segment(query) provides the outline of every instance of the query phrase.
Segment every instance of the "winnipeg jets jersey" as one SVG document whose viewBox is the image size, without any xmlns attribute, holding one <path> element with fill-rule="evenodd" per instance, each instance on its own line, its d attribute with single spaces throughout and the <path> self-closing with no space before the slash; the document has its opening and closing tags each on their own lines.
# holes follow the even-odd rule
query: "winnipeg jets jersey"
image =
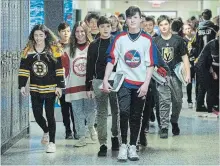
<svg viewBox="0 0 220 166">
<path fill-rule="evenodd" d="M 151 37 L 143 31 L 140 31 L 137 37 L 133 40 L 128 32 L 123 32 L 116 36 L 114 40 L 110 46 L 109 47 L 107 53 L 109 55 L 107 61 L 110 62 L 115 65 L 117 64 L 117 67 L 116 72 L 123 72 L 125 75 L 125 82 L 132 85 L 141 86 L 145 80 L 146 78 L 146 73 L 147 67 L 155 65 L 157 56 L 155 48 Z"/>
</svg>

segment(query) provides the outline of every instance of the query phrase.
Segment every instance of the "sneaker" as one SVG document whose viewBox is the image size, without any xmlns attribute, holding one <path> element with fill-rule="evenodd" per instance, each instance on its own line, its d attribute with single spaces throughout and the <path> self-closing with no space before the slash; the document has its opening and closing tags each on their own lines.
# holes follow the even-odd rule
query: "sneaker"
<svg viewBox="0 0 220 166">
<path fill-rule="evenodd" d="M 172 131 L 173 135 L 179 135 L 180 134 L 180 130 L 178 126 L 178 123 L 171 123 L 172 125 Z"/>
<path fill-rule="evenodd" d="M 141 130 L 140 136 L 139 140 L 140 138 L 140 145 L 145 146 L 147 146 L 147 140 L 144 132 L 142 131 Z"/>
<path fill-rule="evenodd" d="M 191 108 L 189 109 L 193 108 L 193 103 L 188 103 L 188 108 Z"/>
<path fill-rule="evenodd" d="M 46 153 L 47 152 L 48 153 L 52 153 L 56 152 L 56 145 L 52 142 L 50 142 L 47 147 Z"/>
<path fill-rule="evenodd" d="M 197 112 L 208 112 L 208 109 L 204 106 L 206 105 L 201 105 L 203 106 L 197 106 L 196 111 Z"/>
<path fill-rule="evenodd" d="M 49 142 L 49 131 L 48 133 L 44 133 L 42 138 L 41 141 L 42 144 L 48 144 Z"/>
<path fill-rule="evenodd" d="M 98 140 L 98 136 L 96 131 L 94 127 L 89 127 L 90 136 L 92 141 L 97 141 Z"/>
<path fill-rule="evenodd" d="M 100 146 L 100 151 L 98 152 L 98 156 L 101 157 L 108 155 L 107 154 L 107 146 L 103 144 L 104 145 Z"/>
<path fill-rule="evenodd" d="M 79 140 L 79 136 L 75 131 L 74 134 L 74 139 Z"/>
<path fill-rule="evenodd" d="M 121 161 L 127 161 L 128 155 L 128 149 L 126 144 L 122 144 L 119 149 L 118 160 Z"/>
<path fill-rule="evenodd" d="M 131 145 L 128 149 L 128 156 L 129 160 L 134 161 L 140 160 L 139 159 L 139 155 L 138 157 L 136 147 L 135 145 Z"/>
<path fill-rule="evenodd" d="M 66 131 L 66 134 L 65 139 L 73 139 L 73 136 L 71 131 L 69 132 L 70 131 Z"/>
<path fill-rule="evenodd" d="M 219 115 L 219 107 L 217 106 L 213 106 L 212 111 L 214 114 Z"/>
<path fill-rule="evenodd" d="M 118 151 L 119 149 L 119 142 L 118 137 L 112 137 L 111 139 L 112 145 L 112 149 L 111 147 L 112 151 Z"/>
<path fill-rule="evenodd" d="M 86 141 L 85 137 L 81 137 L 76 143 L 74 146 L 77 147 L 81 147 L 86 146 Z"/>
<path fill-rule="evenodd" d="M 209 118 L 218 118 L 220 116 L 218 114 L 212 113 L 208 113 L 207 116 Z"/>
<path fill-rule="evenodd" d="M 160 138 L 164 138 L 164 139 L 168 138 L 168 129 L 166 128 L 162 128 L 160 131 Z"/>
</svg>

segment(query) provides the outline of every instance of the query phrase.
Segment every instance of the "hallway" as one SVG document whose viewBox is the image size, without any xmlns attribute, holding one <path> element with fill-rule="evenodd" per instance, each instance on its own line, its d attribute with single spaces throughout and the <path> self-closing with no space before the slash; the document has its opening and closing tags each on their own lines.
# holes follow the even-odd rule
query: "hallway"
<svg viewBox="0 0 220 166">
<path fill-rule="evenodd" d="M 135 162 L 129 161 L 122 163 L 117 161 L 117 156 L 118 152 L 111 152 L 110 134 L 109 133 L 108 146 L 108 156 L 103 158 L 98 158 L 97 155 L 99 148 L 99 144 L 89 144 L 88 146 L 81 148 L 73 147 L 75 140 L 64 140 L 64 128 L 62 122 L 57 122 L 56 142 L 57 150 L 55 154 L 49 154 L 45 153 L 45 147 L 40 144 L 40 140 L 42 135 L 42 132 L 38 125 L 34 122 L 30 122 L 30 136 L 21 140 L 1 156 L 1 164 L 4 165 L 187 165 L 220 165 L 219 152 L 219 119 L 215 117 L 211 118 L 212 117 L 206 118 L 199 117 L 195 110 L 186 109 L 188 103 L 184 102 L 179 122 L 181 131 L 180 136 L 172 136 L 171 127 L 170 126 L 168 139 L 160 139 L 158 133 L 158 128 L 155 121 L 151 126 L 149 134 L 147 135 L 148 145 L 145 149 L 141 148 L 139 152 L 140 160 Z M 111 115 L 108 119 L 108 124 L 111 124 Z M 110 132 L 110 126 L 108 126 L 108 132 Z"/>
</svg>

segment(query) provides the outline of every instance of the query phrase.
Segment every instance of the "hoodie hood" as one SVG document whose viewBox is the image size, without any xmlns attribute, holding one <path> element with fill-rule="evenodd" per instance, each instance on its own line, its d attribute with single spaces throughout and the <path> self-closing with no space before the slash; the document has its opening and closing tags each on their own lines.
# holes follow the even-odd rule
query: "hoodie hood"
<svg viewBox="0 0 220 166">
<path fill-rule="evenodd" d="M 209 20 L 205 20 L 205 21 L 200 22 L 198 28 L 199 29 L 206 29 L 208 27 L 213 27 L 214 25 L 214 23 L 213 22 Z"/>
</svg>

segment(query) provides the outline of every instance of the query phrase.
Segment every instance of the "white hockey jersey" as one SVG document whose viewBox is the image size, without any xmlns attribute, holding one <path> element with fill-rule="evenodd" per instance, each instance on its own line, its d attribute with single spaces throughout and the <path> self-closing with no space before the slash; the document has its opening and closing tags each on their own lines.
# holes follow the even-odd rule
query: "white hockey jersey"
<svg viewBox="0 0 220 166">
<path fill-rule="evenodd" d="M 134 40 L 131 38 L 128 32 L 123 32 L 116 36 L 113 42 L 109 47 L 107 52 L 108 56 L 108 60 L 107 61 L 115 65 L 117 64 L 116 72 L 123 72 L 125 76 L 125 82 L 132 85 L 141 86 L 145 80 L 146 78 L 146 73 L 147 67 L 155 65 L 155 58 L 157 57 L 153 42 L 151 36 L 150 36 L 143 31 L 141 30 L 136 39 Z"/>
</svg>

